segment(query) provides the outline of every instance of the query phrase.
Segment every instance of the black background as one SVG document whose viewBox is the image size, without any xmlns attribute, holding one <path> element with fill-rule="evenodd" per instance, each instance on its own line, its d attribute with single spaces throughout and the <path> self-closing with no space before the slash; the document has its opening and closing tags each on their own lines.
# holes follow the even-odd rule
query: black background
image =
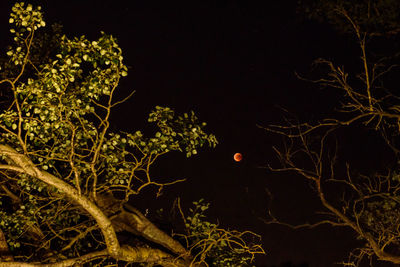
<svg viewBox="0 0 400 267">
<path fill-rule="evenodd" d="M 267 133 L 258 127 L 281 122 L 283 113 L 279 107 L 285 108 L 298 117 L 300 121 L 316 117 L 329 111 L 336 103 L 337 95 L 330 91 L 313 88 L 307 83 L 296 78 L 295 73 L 307 74 L 314 59 L 321 57 L 333 59 L 340 64 L 352 64 L 358 59 L 357 48 L 353 42 L 337 34 L 327 25 L 302 20 L 296 13 L 296 1 L 188 1 L 181 3 L 174 1 L 32 1 L 42 6 L 47 24 L 58 22 L 64 26 L 64 31 L 69 37 L 85 35 L 90 39 L 98 38 L 101 30 L 117 38 L 124 54 L 124 62 L 129 68 L 129 75 L 121 82 L 120 91 L 121 98 L 133 90 L 137 91 L 131 100 L 115 109 L 112 120 L 114 130 L 137 131 L 146 125 L 147 115 L 155 105 L 168 106 L 179 112 L 194 110 L 201 120 L 208 123 L 207 129 L 218 137 L 219 145 L 214 149 L 203 149 L 199 155 L 189 159 L 177 153 L 171 153 L 160 160 L 153 172 L 153 177 L 172 178 L 187 178 L 186 182 L 166 189 L 161 197 L 155 199 L 154 191 L 151 187 L 139 198 L 132 201 L 142 209 L 169 208 L 176 197 L 180 197 L 185 206 L 201 197 L 212 204 L 209 215 L 225 227 L 254 231 L 261 235 L 266 255 L 258 258 L 257 266 L 273 266 L 288 262 L 295 264 L 308 264 L 313 267 L 330 267 L 345 259 L 349 251 L 356 243 L 354 234 L 346 229 L 323 226 L 310 230 L 292 230 L 283 226 L 263 224 L 261 218 L 265 218 L 267 206 L 270 202 L 265 187 L 274 193 L 272 207 L 278 217 L 293 224 L 313 220 L 315 210 L 322 209 L 311 188 L 302 180 L 289 174 L 279 175 L 271 173 L 264 168 L 268 164 L 277 164 L 271 147 L 280 143 L 281 138 Z M 5 45 L 11 41 L 8 29 L 8 15 L 14 1 L 0 1 L 0 36 L 1 52 L 6 53 Z M 233 162 L 234 152 L 241 152 L 245 159 L 239 163 Z"/>
</svg>

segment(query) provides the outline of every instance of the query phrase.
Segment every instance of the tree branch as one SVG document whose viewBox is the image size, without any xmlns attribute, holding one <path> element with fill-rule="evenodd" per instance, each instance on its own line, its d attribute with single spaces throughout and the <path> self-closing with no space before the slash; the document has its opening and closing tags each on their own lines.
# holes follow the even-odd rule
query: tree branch
<svg viewBox="0 0 400 267">
<path fill-rule="evenodd" d="M 80 195 L 78 191 L 72 186 L 60 179 L 44 171 L 39 170 L 25 155 L 17 152 L 9 146 L 5 145 L 0 145 L 0 154 L 10 158 L 17 166 L 9 166 L 8 169 L 11 169 L 21 173 L 25 173 L 42 181 L 56 188 L 79 205 L 95 219 L 104 236 L 109 252 L 112 257 L 118 258 L 119 250 L 120 246 L 115 232 L 109 219 L 95 204 L 84 195 Z"/>
</svg>

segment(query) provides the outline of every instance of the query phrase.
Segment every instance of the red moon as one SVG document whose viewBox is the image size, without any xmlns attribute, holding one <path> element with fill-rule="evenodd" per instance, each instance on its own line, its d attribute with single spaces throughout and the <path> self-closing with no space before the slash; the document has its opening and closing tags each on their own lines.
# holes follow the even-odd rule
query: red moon
<svg viewBox="0 0 400 267">
<path fill-rule="evenodd" d="M 233 158 L 235 158 L 233 159 L 237 162 L 240 162 L 241 161 L 243 157 L 241 153 L 235 153 Z"/>
</svg>

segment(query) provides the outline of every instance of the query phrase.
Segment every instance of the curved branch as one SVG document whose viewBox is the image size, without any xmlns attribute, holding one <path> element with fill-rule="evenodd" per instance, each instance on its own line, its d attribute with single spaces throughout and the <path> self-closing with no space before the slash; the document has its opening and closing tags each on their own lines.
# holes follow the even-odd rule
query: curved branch
<svg viewBox="0 0 400 267">
<path fill-rule="evenodd" d="M 14 170 L 18 172 L 25 173 L 42 181 L 56 188 L 79 205 L 95 219 L 104 236 L 110 256 L 117 258 L 119 257 L 120 247 L 116 234 L 109 218 L 103 213 L 101 209 L 94 204 L 90 199 L 85 196 L 80 194 L 74 187 L 47 172 L 38 169 L 29 159 L 26 155 L 18 153 L 16 150 L 7 145 L 0 145 L 0 154 L 11 159 L 17 166 L 1 165 L 4 169 Z"/>
<path fill-rule="evenodd" d="M 135 208 L 127 204 L 123 205 L 129 212 L 123 210 L 114 220 L 113 218 L 113 223 L 119 219 L 119 223 L 124 222 L 125 224 L 128 223 L 128 225 L 133 227 L 139 234 L 141 236 L 151 241 L 161 245 L 177 255 L 187 259 L 190 254 L 180 243 L 168 235 L 157 227 L 150 221 L 139 211 Z"/>
<path fill-rule="evenodd" d="M 186 260 L 190 260 L 190 252 L 185 249 L 181 244 L 156 226 L 150 221 L 138 210 L 132 206 L 125 203 L 121 208 L 121 201 L 116 199 L 110 194 L 98 195 L 98 202 L 99 207 L 106 211 L 107 214 L 112 217 L 112 223 L 116 231 L 120 231 L 124 230 L 144 238 L 150 241 L 160 245 L 182 258 Z"/>
<path fill-rule="evenodd" d="M 129 262 L 142 263 L 158 264 L 167 267 L 186 267 L 189 265 L 187 263 L 181 260 L 176 259 L 170 255 L 158 249 L 146 248 L 135 248 L 128 246 L 122 246 L 120 249 L 120 256 L 118 259 Z M 99 258 L 104 258 L 110 256 L 108 250 L 103 250 L 86 254 L 80 257 L 66 260 L 54 263 L 43 264 L 37 263 L 13 262 L 0 262 L 0 267 L 69 267 L 75 266 L 89 262 Z"/>
</svg>

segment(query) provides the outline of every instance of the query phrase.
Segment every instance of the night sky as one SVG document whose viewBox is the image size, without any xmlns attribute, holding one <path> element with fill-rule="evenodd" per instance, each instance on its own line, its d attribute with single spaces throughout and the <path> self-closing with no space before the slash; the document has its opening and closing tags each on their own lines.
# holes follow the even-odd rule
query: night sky
<svg viewBox="0 0 400 267">
<path fill-rule="evenodd" d="M 153 177 L 171 178 L 187 178 L 187 182 L 165 189 L 164 194 L 156 200 L 152 188 L 133 203 L 142 209 L 151 208 L 170 208 L 174 199 L 179 196 L 184 206 L 201 197 L 213 204 L 209 214 L 212 220 L 218 218 L 221 225 L 242 230 L 251 230 L 262 235 L 266 255 L 258 258 L 257 266 L 277 266 L 289 261 L 298 266 L 329 267 L 345 259 L 349 251 L 356 243 L 353 233 L 344 229 L 324 226 L 309 230 L 292 230 L 283 226 L 264 224 L 261 219 L 266 217 L 266 210 L 270 202 L 265 187 L 275 195 L 271 206 L 278 217 L 290 223 L 302 223 L 314 219 L 313 211 L 322 209 L 308 184 L 301 179 L 287 174 L 274 174 L 263 168 L 268 164 L 278 164 L 271 147 L 280 144 L 281 138 L 268 133 L 258 127 L 281 122 L 284 114 L 279 107 L 287 109 L 301 120 L 305 120 L 330 110 L 335 103 L 336 97 L 333 93 L 315 88 L 296 78 L 295 71 L 307 75 L 313 60 L 323 56 L 345 64 L 349 54 L 356 51 L 356 47 L 344 37 L 336 34 L 329 26 L 302 20 L 296 13 L 296 1 L 264 1 L 267 5 L 257 1 L 186 1 L 182 4 L 174 1 L 114 1 L 29 1 L 33 4 L 41 3 L 47 25 L 58 22 L 64 26 L 64 31 L 69 37 L 84 35 L 93 40 L 99 37 L 101 30 L 116 37 L 123 51 L 125 64 L 129 67 L 129 76 L 122 81 L 119 89 L 121 98 L 133 90 L 137 91 L 131 100 L 115 109 L 112 120 L 114 130 L 133 131 L 141 129 L 146 125 L 147 115 L 155 105 L 170 107 L 181 113 L 193 110 L 201 120 L 207 122 L 207 131 L 215 134 L 220 144 L 214 149 L 205 148 L 195 157 L 188 159 L 182 154 L 171 153 L 160 160 L 153 171 Z M 8 29 L 8 14 L 14 1 L 4 1 L 0 2 L 0 35 L 1 53 L 6 54 L 5 46 L 10 40 Z M 241 152 L 244 157 L 242 162 L 235 162 L 232 157 L 235 152 Z"/>
</svg>

